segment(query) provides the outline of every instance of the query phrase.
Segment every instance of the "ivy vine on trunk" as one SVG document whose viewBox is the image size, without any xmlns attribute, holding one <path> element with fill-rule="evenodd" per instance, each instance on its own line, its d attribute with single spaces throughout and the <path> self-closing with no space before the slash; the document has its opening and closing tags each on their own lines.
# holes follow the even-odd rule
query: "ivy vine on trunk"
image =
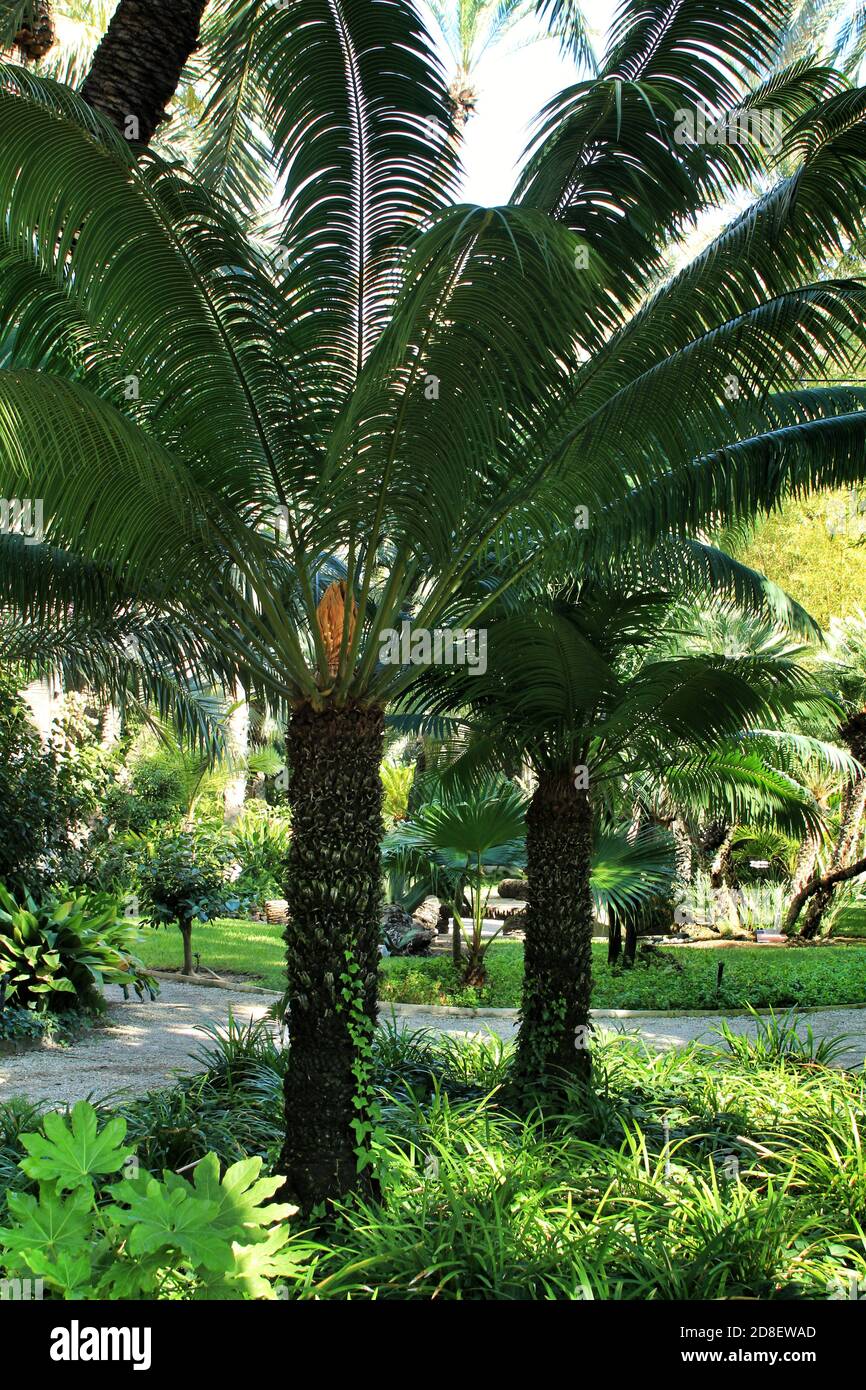
<svg viewBox="0 0 866 1390">
<path fill-rule="evenodd" d="M 515 1074 L 518 1089 L 538 1090 L 564 1076 L 587 1079 L 591 1068 L 589 1045 L 592 969 L 591 948 L 594 918 L 590 881 L 590 860 L 592 845 L 592 814 L 588 791 L 575 788 L 570 772 L 542 772 L 527 813 L 526 851 L 529 892 L 525 920 L 525 971 Z"/>
<path fill-rule="evenodd" d="M 378 943 L 381 891 L 382 784 L 379 772 L 384 736 L 383 710 L 359 705 L 315 707 L 304 703 L 295 710 L 287 732 L 292 833 L 286 890 L 288 905 L 287 943 L 289 1060 L 285 1081 L 286 1138 L 279 1169 L 286 1177 L 286 1190 L 304 1211 L 359 1186 L 369 1192 L 374 1183 L 364 1146 L 372 1122 L 355 1102 L 366 1104 L 363 1080 L 377 1014 Z"/>
</svg>

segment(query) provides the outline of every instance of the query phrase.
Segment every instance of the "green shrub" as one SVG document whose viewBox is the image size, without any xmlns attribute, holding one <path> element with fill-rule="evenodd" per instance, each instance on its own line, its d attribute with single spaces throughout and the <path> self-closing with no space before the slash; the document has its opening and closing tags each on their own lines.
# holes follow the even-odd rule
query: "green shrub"
<svg viewBox="0 0 866 1390">
<path fill-rule="evenodd" d="M 0 885 L 0 985 L 4 1004 L 38 1012 L 63 1012 L 72 1008 L 94 1009 L 101 1007 L 103 986 L 116 983 L 126 991 L 132 987 L 140 998 L 146 991 L 154 998 L 156 983 L 130 949 L 138 932 L 130 923 L 118 915 L 117 906 L 112 900 L 81 897 L 46 896 L 39 904 L 26 894 L 21 904 Z"/>
<path fill-rule="evenodd" d="M 283 896 L 291 834 L 291 823 L 289 814 L 257 800 L 249 802 L 233 828 L 231 840 L 235 855 L 241 866 L 241 873 L 235 884 L 236 893 L 261 905 L 266 899 Z"/>
<path fill-rule="evenodd" d="M 194 921 L 207 922 L 218 916 L 240 911 L 248 905 L 230 882 L 228 877 L 235 866 L 233 847 L 221 832 L 198 829 L 194 830 L 166 831 L 145 843 L 145 852 L 137 864 L 139 900 L 145 920 L 155 926 L 176 924 L 181 932 L 184 954 L 183 973 L 192 973 L 191 935 Z"/>
<path fill-rule="evenodd" d="M 51 1296 L 60 1299 L 234 1299 L 279 1297 L 278 1282 L 296 1276 L 308 1252 L 302 1244 L 290 1246 L 290 1229 L 284 1222 L 294 1209 L 269 1202 L 283 1179 L 261 1176 L 262 1159 L 250 1158 L 231 1166 L 221 1178 L 219 1160 L 211 1153 L 197 1163 L 192 1181 L 166 1170 L 161 1179 L 138 1171 L 134 1148 L 125 1144 L 127 1123 L 118 1115 L 99 1129 L 97 1113 L 86 1101 L 77 1103 L 68 1122 L 58 1114 L 46 1115 L 41 1130 L 19 1135 L 25 1154 L 18 1166 L 38 1187 L 37 1193 L 13 1190 L 7 1194 L 7 1225 L 0 1229 L 0 1268 L 5 1278 L 41 1278 Z"/>
<path fill-rule="evenodd" d="M 62 1015 L 46 1012 L 39 1012 L 16 1005 L 0 1008 L 0 1042 L 38 1042 L 46 1039 L 61 1040 L 74 1033 L 77 1020 L 73 1020 L 73 1026 L 69 1027 L 70 1014 Z"/>
<path fill-rule="evenodd" d="M 31 720 L 29 709 L 17 693 L 15 675 L 0 672 L 0 847 L 0 880 L 13 890 L 39 894 L 53 882 L 84 880 L 88 853 L 84 831 L 94 818 L 110 779 L 110 755 L 100 748 L 96 735 L 96 722 L 87 712 L 82 696 L 66 695 L 47 745 L 43 744 Z"/>
<path fill-rule="evenodd" d="M 239 1146 L 252 1148 L 255 1180 L 279 1152 L 285 1052 L 262 1023 L 210 1035 L 198 1058 L 206 1070 L 171 1089 L 131 1101 L 101 1129 L 86 1106 L 71 1123 L 41 1116 L 21 1101 L 0 1107 L 0 1191 L 10 1194 L 0 1242 L 0 1273 L 45 1279 L 48 1297 L 167 1297 L 274 1297 L 276 1279 L 294 1299 L 502 1300 L 596 1299 L 638 1300 L 839 1298 L 866 1284 L 866 1164 L 861 1135 L 865 1078 L 820 1064 L 819 1044 L 795 1036 L 788 1018 L 770 1020 L 755 1041 L 731 1040 L 660 1054 L 614 1034 L 595 1038 L 593 1091 L 565 1093 L 558 1114 L 513 1114 L 505 1092 L 512 1049 L 495 1038 L 444 1038 L 390 1028 L 377 1030 L 373 1060 L 382 1113 L 380 1203 L 350 1199 L 319 1220 L 315 1244 L 283 1225 L 277 1251 L 286 1262 L 254 1289 L 233 1264 L 216 1270 L 199 1261 L 204 1202 L 236 1182 L 245 1201 L 245 1179 L 227 1173 L 219 1190 L 217 1157 L 199 1163 L 211 1140 L 223 1165 L 235 1164 Z M 75 1249 L 66 1262 L 44 1231 L 61 1199 Z M 274 1226 L 266 1218 L 234 1238 L 265 1260 Z M 141 1173 L 165 1164 L 196 1167 L 196 1178 Z M 133 1247 L 132 1220 L 147 1227 L 154 1249 Z M 167 1202 L 176 1202 L 185 1222 L 165 1220 Z M 213 1234 L 229 1236 L 221 1219 Z"/>
<path fill-rule="evenodd" d="M 51 870 L 51 860 L 62 854 L 67 842 L 61 807 L 55 805 L 56 773 L 53 758 L 43 748 L 26 706 L 17 695 L 12 678 L 7 674 L 0 674 L 0 852 L 0 880 L 18 889 L 39 887 Z"/>
<path fill-rule="evenodd" d="M 383 818 L 388 828 L 393 828 L 394 824 L 405 819 L 409 813 L 408 808 L 409 797 L 415 774 L 415 766 L 385 761 L 380 765 L 380 774 L 383 786 Z"/>
<path fill-rule="evenodd" d="M 117 783 L 110 788 L 105 799 L 105 817 L 120 832 L 130 831 L 140 834 L 146 833 L 152 823 L 165 824 L 175 822 L 185 807 L 186 787 L 182 772 L 166 760 L 158 757 L 144 758 L 133 767 L 127 787 Z"/>
</svg>

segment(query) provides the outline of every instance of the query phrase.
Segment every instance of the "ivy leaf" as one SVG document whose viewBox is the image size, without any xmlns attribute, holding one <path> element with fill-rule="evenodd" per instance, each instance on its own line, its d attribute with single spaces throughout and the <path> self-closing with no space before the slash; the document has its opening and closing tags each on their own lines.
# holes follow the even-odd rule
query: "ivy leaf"
<svg viewBox="0 0 866 1390">
<path fill-rule="evenodd" d="M 43 1123 L 45 1134 L 34 1133 L 21 1135 L 21 1142 L 30 1156 L 21 1161 L 20 1168 L 30 1177 L 40 1181 L 56 1181 L 59 1191 L 90 1187 L 94 1176 L 118 1172 L 134 1149 L 121 1147 L 126 1131 L 126 1121 L 119 1117 L 109 1120 L 102 1130 L 98 1132 L 96 1110 L 85 1101 L 76 1104 L 72 1112 L 71 1128 L 59 1114 L 47 1114 Z"/>
</svg>

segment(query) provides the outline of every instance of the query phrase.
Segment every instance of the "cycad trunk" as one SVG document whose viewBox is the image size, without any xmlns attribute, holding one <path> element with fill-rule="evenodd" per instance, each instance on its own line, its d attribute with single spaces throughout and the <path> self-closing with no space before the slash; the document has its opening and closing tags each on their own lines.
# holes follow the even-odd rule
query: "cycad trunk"
<svg viewBox="0 0 866 1390">
<path fill-rule="evenodd" d="M 846 866 L 854 860 L 859 842 L 866 803 L 866 779 L 861 778 L 850 784 L 846 790 L 843 800 L 839 832 L 827 871 L 829 873 Z M 800 934 L 805 939 L 813 939 L 820 931 L 824 916 L 833 900 L 835 893 L 835 884 L 813 894 L 805 914 Z"/>
<path fill-rule="evenodd" d="M 791 889 L 792 895 L 798 892 L 810 881 L 815 871 L 821 846 L 821 835 L 818 831 L 809 833 L 801 843 L 791 881 Z"/>
<path fill-rule="evenodd" d="M 589 1013 L 592 982 L 591 946 L 594 920 L 590 883 L 592 820 L 588 792 L 575 787 L 570 773 L 541 773 L 527 813 L 527 874 L 529 889 L 525 920 L 525 972 L 515 1076 L 520 1089 L 538 1090 L 565 1076 L 587 1078 L 590 1070 Z"/>
<path fill-rule="evenodd" d="M 201 19 L 208 0 L 121 0 L 94 56 L 91 68 L 81 90 L 84 99 L 108 118 L 126 139 L 145 145 L 150 142 L 179 83 L 184 66 L 197 46 Z"/>
<path fill-rule="evenodd" d="M 56 40 L 56 35 L 51 0 L 29 0 L 23 11 L 21 22 L 14 41 L 22 57 L 28 62 L 37 62 L 51 50 Z"/>
<path fill-rule="evenodd" d="M 415 761 L 412 782 L 410 786 L 407 801 L 407 817 L 412 818 L 420 808 L 425 799 L 424 788 L 424 778 L 427 772 L 427 755 L 423 737 L 419 735 L 414 745 Z"/>
<path fill-rule="evenodd" d="M 713 923 L 721 922 L 735 926 L 739 926 L 739 917 L 733 861 L 733 842 L 734 826 L 728 826 L 724 838 L 718 847 L 710 868 L 709 877 L 714 899 L 713 904 Z"/>
<path fill-rule="evenodd" d="M 286 929 L 290 1051 L 285 1083 L 286 1137 L 279 1171 L 286 1175 L 286 1193 L 306 1211 L 321 1201 L 370 1184 L 368 1171 L 359 1178 L 357 1150 L 363 1139 L 352 1122 L 364 1121 L 364 1112 L 355 1106 L 361 1080 L 368 1071 L 369 1044 L 376 1021 L 379 923 L 381 890 L 382 785 L 379 770 L 383 746 L 384 720 L 380 709 L 353 706 L 316 711 L 306 704 L 295 711 L 287 733 L 292 831 L 287 884 L 288 922 Z"/>
</svg>

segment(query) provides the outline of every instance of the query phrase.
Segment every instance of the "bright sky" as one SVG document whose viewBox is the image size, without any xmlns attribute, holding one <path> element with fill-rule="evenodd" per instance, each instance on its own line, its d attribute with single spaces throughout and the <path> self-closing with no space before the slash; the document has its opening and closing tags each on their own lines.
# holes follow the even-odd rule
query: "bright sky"
<svg viewBox="0 0 866 1390">
<path fill-rule="evenodd" d="M 530 19 L 485 54 L 479 66 L 477 81 L 480 97 L 477 109 L 466 127 L 463 159 L 466 176 L 462 196 L 471 203 L 494 204 L 505 202 L 512 190 L 517 166 L 530 138 L 533 120 L 555 94 L 579 78 L 575 63 L 561 55 L 557 42 L 547 39 L 517 47 L 519 38 L 540 28 Z M 597 55 L 601 55 L 608 23 L 616 8 L 615 0 L 585 0 L 584 10 L 592 27 Z"/>
</svg>

